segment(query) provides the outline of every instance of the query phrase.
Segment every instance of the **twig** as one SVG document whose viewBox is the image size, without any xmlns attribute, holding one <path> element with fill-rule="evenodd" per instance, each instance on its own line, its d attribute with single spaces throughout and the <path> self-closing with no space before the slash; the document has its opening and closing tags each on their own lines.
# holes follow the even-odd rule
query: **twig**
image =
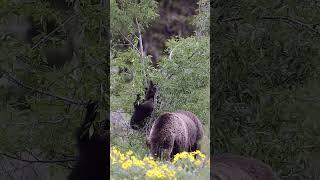
<svg viewBox="0 0 320 180">
<path fill-rule="evenodd" d="M 18 160 L 23 162 L 32 163 L 30 164 L 35 163 L 63 163 L 67 162 L 76 161 L 76 159 L 71 159 L 55 160 L 31 160 L 19 158 L 5 153 L 0 153 L 0 155 L 4 156 L 8 158 Z"/>
<path fill-rule="evenodd" d="M 134 45 L 126 36 L 119 31 L 120 34 L 130 43 L 133 48 L 137 50 L 137 51 L 141 56 L 139 49 L 135 46 Z"/>
<path fill-rule="evenodd" d="M 52 34 L 59 30 L 62 26 L 68 22 L 74 17 L 76 16 L 74 15 L 72 16 L 71 16 L 64 21 L 61 25 L 57 27 L 52 31 L 44 37 L 39 40 L 32 48 L 32 50 L 33 50 L 43 42 L 49 38 Z"/>
<path fill-rule="evenodd" d="M 196 51 L 192 53 L 187 59 L 190 60 L 197 52 Z"/>
<path fill-rule="evenodd" d="M 73 100 L 60 96 L 52 94 L 52 93 L 39 90 L 33 88 L 24 84 L 11 76 L 9 73 L 9 72 L 4 71 L 4 75 L 6 78 L 8 80 L 26 89 L 28 89 L 37 93 L 53 97 L 59 100 L 61 100 L 67 102 L 71 104 L 80 105 L 86 105 L 86 103 L 82 102 L 77 102 Z"/>
<path fill-rule="evenodd" d="M 7 175 L 10 179 L 14 180 L 13 176 L 12 175 L 9 170 L 8 171 L 6 167 L 5 169 L 4 162 L 2 161 L 0 161 L 1 165 L 1 169 L 3 170 L 0 171 L 2 175 L 3 173 L 7 174 Z M 14 167 L 13 166 L 14 170 L 13 173 L 14 173 L 16 168 Z"/>
<path fill-rule="evenodd" d="M 300 21 L 296 19 L 290 18 L 292 17 L 282 16 L 261 16 L 263 17 L 259 17 L 256 19 L 273 20 L 281 20 L 287 23 L 289 22 L 295 24 L 299 25 L 308 29 L 317 34 L 320 34 L 320 32 L 313 28 L 314 24 L 308 24 Z M 220 22 L 230 22 L 244 20 L 244 18 L 240 17 L 231 17 L 233 18 L 229 18 L 221 20 Z"/>
<path fill-rule="evenodd" d="M 85 64 L 81 63 L 75 67 L 73 68 L 69 71 L 62 75 L 57 77 L 51 82 L 50 83 L 47 87 L 48 88 L 49 88 L 57 82 L 55 81 L 57 81 L 64 77 L 65 76 L 69 75 L 75 71 L 79 69 L 83 68 L 83 69 L 88 67 L 92 65 L 93 66 L 102 65 L 106 63 L 104 62 L 88 62 L 88 64 L 84 65 Z"/>
<path fill-rule="evenodd" d="M 176 45 L 173 49 L 170 50 L 169 59 L 170 60 L 172 60 L 173 51 L 181 44 Z"/>
<path fill-rule="evenodd" d="M 26 165 L 19 167 L 14 167 L 11 169 L 5 170 L 3 167 L 1 172 L 0 170 L 0 174 L 2 172 L 8 173 L 12 173 L 12 174 L 16 173 L 16 172 L 21 170 L 29 166 L 30 166 L 30 164 L 26 164 Z M 14 180 L 13 176 L 12 179 Z"/>
<path fill-rule="evenodd" d="M 304 23 L 300 21 L 289 17 L 277 16 L 263 16 L 265 17 L 261 17 L 261 19 L 272 20 L 280 20 L 287 21 L 292 23 L 297 24 L 310 30 L 318 34 L 320 34 L 320 32 L 313 28 L 312 25 Z"/>
<path fill-rule="evenodd" d="M 52 124 L 56 124 L 61 122 L 66 119 L 64 118 L 66 117 L 62 117 L 57 120 L 53 121 L 39 121 L 39 123 L 45 123 Z"/>
<path fill-rule="evenodd" d="M 174 49 L 171 49 L 169 55 L 169 60 L 171 61 L 172 60 L 172 56 L 173 52 Z"/>
<path fill-rule="evenodd" d="M 39 158 L 35 156 L 32 152 L 33 151 L 31 151 L 26 148 L 25 151 L 27 151 L 29 155 L 31 155 L 35 160 L 39 160 Z"/>
<path fill-rule="evenodd" d="M 315 103 L 319 103 L 320 102 L 320 98 L 316 97 L 309 98 L 311 97 L 307 98 L 299 97 L 294 97 L 296 100 L 306 102 Z"/>
</svg>

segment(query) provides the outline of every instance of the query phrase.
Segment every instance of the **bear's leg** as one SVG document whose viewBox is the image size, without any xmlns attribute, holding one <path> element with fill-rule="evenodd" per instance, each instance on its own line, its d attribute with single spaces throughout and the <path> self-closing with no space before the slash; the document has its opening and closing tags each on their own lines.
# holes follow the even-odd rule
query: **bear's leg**
<svg viewBox="0 0 320 180">
<path fill-rule="evenodd" d="M 181 151 L 178 145 L 176 144 L 178 143 L 174 143 L 173 149 L 171 155 L 170 153 L 170 158 L 173 159 L 175 155 Z"/>
<path fill-rule="evenodd" d="M 163 149 L 162 151 L 162 155 L 161 159 L 164 160 L 169 160 L 170 159 L 170 155 L 172 151 L 172 147 L 171 149 Z"/>
<path fill-rule="evenodd" d="M 171 156 L 174 146 L 174 140 L 172 136 L 168 136 L 170 137 L 166 137 L 163 141 L 163 143 L 162 143 L 160 152 L 161 152 L 160 158 L 164 160 L 169 160 L 170 158 L 170 154 Z"/>
<path fill-rule="evenodd" d="M 190 152 L 194 152 L 194 151 L 198 150 L 200 145 L 197 143 L 195 143 L 191 146 L 190 151 Z"/>
<path fill-rule="evenodd" d="M 191 148 L 191 152 L 193 152 L 197 150 L 201 151 L 200 150 L 200 146 L 202 146 L 197 142 L 195 143 L 194 144 Z M 197 158 L 197 155 L 195 155 L 195 158 Z"/>
</svg>

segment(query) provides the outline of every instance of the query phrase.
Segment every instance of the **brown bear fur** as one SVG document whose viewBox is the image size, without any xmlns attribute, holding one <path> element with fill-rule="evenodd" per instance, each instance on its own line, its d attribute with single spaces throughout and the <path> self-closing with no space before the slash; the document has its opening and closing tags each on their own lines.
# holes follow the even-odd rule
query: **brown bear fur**
<svg viewBox="0 0 320 180">
<path fill-rule="evenodd" d="M 145 89 L 145 100 L 146 100 L 154 99 L 155 93 L 156 95 L 157 87 L 156 89 L 156 84 L 153 83 L 153 81 L 149 81 L 149 87 Z"/>
<path fill-rule="evenodd" d="M 146 123 L 146 119 L 151 116 L 152 113 L 154 109 L 154 103 L 152 99 L 145 101 L 137 106 L 135 106 L 135 109 L 130 121 L 130 125 L 132 128 L 132 129 L 136 130 L 140 129 L 144 127 Z"/>
<path fill-rule="evenodd" d="M 134 111 L 130 121 L 130 127 L 131 125 L 132 129 L 137 130 L 141 129 L 146 126 L 147 120 L 148 116 L 149 118 L 154 110 L 154 100 L 157 89 L 155 84 L 151 81 L 149 83 L 149 88 L 146 88 L 145 92 L 145 96 L 143 102 L 140 104 L 138 103 L 140 99 L 140 95 L 138 93 L 136 101 L 134 103 Z"/>
<path fill-rule="evenodd" d="M 258 160 L 251 158 L 229 154 L 224 154 L 222 155 L 218 155 L 213 158 L 211 162 L 211 179 L 216 180 L 280 180 L 274 173 L 270 167 L 262 162 Z"/>
<path fill-rule="evenodd" d="M 150 131 L 149 137 L 147 139 L 147 144 L 151 154 L 155 157 L 162 157 L 166 159 L 173 158 L 175 154 L 185 151 L 190 152 L 200 149 L 199 141 L 203 135 L 203 129 L 202 125 L 200 121 L 193 113 L 185 111 L 181 111 L 177 112 L 169 113 L 164 113 L 154 122 Z"/>
</svg>

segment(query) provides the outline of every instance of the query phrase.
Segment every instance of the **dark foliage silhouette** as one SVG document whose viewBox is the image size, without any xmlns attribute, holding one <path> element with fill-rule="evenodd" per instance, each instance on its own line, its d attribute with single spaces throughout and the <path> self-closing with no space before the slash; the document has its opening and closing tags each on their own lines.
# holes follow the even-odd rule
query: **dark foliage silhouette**
<svg viewBox="0 0 320 180">
<path fill-rule="evenodd" d="M 98 107 L 97 102 L 89 102 L 87 106 L 87 110 L 84 122 L 79 130 L 77 135 L 78 139 L 78 143 L 79 155 L 78 161 L 75 167 L 69 176 L 67 180 L 103 180 L 107 179 L 108 166 L 109 162 L 108 160 L 109 154 L 108 142 L 106 136 L 99 135 L 95 130 L 90 138 L 90 127 L 92 126 L 95 119 L 97 115 L 97 109 Z"/>
</svg>

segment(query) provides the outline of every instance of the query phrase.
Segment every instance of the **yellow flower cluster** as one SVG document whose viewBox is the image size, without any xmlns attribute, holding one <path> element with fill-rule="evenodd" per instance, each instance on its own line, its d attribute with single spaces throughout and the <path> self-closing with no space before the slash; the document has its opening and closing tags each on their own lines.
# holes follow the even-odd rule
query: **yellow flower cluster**
<svg viewBox="0 0 320 180">
<path fill-rule="evenodd" d="M 176 154 L 173 161 L 173 165 L 174 164 L 178 163 L 176 162 L 180 160 L 186 160 L 184 159 L 188 160 L 198 166 L 201 165 L 201 164 L 204 160 L 205 159 L 205 155 L 198 150 L 194 151 L 196 152 L 187 153 L 189 152 L 184 152 Z M 195 158 L 196 157 L 198 158 Z"/>
<path fill-rule="evenodd" d="M 151 169 L 146 172 L 146 176 L 151 179 L 178 179 L 175 176 L 175 171 L 168 168 L 167 165 L 160 165 L 162 166 L 157 166 Z"/>
<path fill-rule="evenodd" d="M 144 168 L 145 164 L 142 160 L 137 159 L 134 155 L 134 153 L 130 150 L 125 154 L 123 154 L 114 147 L 113 146 L 110 157 L 111 158 L 112 164 L 119 163 L 121 163 L 123 169 L 128 169 L 129 167 L 136 166 Z"/>
<path fill-rule="evenodd" d="M 110 156 L 112 165 L 114 168 L 118 167 L 119 169 L 115 172 L 122 172 L 126 173 L 131 178 L 136 178 L 136 176 L 143 177 L 149 179 L 177 179 L 177 172 L 180 172 L 184 170 L 181 166 L 175 167 L 175 163 L 179 161 L 183 161 L 188 160 L 197 166 L 204 162 L 205 155 L 199 151 L 191 152 L 192 153 L 183 152 L 176 155 L 172 163 L 157 161 L 150 157 L 145 157 L 141 160 L 137 158 L 131 150 L 125 153 L 121 153 L 116 147 L 112 147 Z M 195 155 L 199 156 L 201 158 L 195 158 Z"/>
</svg>

